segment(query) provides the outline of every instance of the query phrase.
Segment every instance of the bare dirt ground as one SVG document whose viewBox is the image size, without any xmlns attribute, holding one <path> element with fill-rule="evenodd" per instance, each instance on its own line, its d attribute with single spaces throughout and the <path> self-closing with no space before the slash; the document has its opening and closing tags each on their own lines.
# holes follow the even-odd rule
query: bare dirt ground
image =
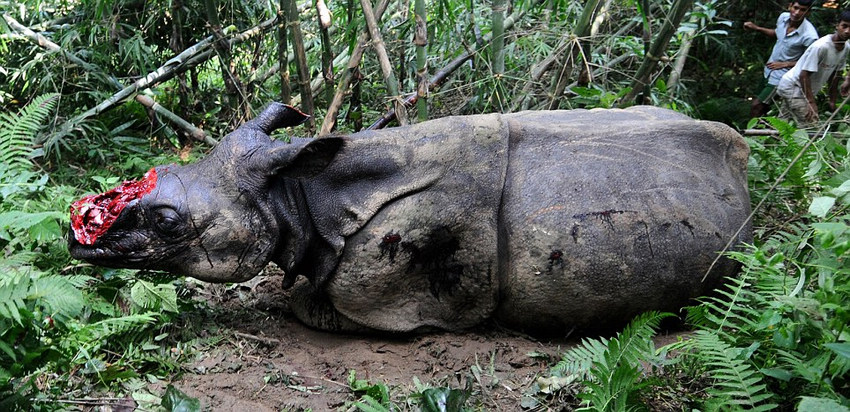
<svg viewBox="0 0 850 412">
<path fill-rule="evenodd" d="M 409 395 L 421 392 L 423 386 L 417 387 L 417 380 L 425 387 L 472 388 L 472 396 L 466 404 L 476 410 L 515 411 L 529 405 L 529 395 L 542 397 L 535 384 L 559 358 L 559 354 L 578 339 L 539 340 L 500 328 L 492 324 L 461 333 L 438 333 L 401 337 L 343 335 L 312 330 L 299 323 L 289 311 L 287 294 L 280 286 L 282 277 L 270 276 L 227 289 L 221 286 L 200 285 L 199 290 L 216 314 L 214 319 L 203 322 L 220 325 L 222 330 L 201 333 L 222 334 L 224 340 L 210 348 L 173 385 L 185 393 L 200 400 L 203 410 L 252 412 L 290 410 L 301 411 L 354 410 L 353 403 L 361 396 L 352 392 L 348 382 L 350 371 L 355 371 L 357 378 L 388 385 L 394 403 L 402 409 L 419 410 L 417 404 L 408 400 Z M 535 410 L 572 409 L 561 400 L 548 399 Z"/>
</svg>

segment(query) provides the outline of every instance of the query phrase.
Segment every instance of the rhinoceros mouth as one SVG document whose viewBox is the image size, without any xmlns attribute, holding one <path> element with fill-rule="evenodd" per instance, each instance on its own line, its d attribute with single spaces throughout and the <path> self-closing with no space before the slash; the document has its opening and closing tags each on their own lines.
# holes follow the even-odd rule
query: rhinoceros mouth
<svg viewBox="0 0 850 412">
<path fill-rule="evenodd" d="M 137 255 L 133 256 L 116 252 L 106 248 L 98 247 L 90 247 L 72 241 L 72 245 L 68 249 L 73 258 L 85 261 L 97 265 L 109 267 L 134 268 L 138 268 L 150 266 L 153 261 L 150 256 L 145 256 Z"/>
</svg>

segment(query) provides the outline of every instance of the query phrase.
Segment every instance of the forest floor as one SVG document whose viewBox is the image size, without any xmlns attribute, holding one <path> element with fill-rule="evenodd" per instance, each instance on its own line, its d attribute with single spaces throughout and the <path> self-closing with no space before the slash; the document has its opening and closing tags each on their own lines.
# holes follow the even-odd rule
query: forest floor
<svg viewBox="0 0 850 412">
<path fill-rule="evenodd" d="M 548 371 L 560 358 L 560 353 L 578 341 L 576 337 L 551 340 L 540 340 L 500 328 L 492 324 L 460 333 L 437 333 L 400 337 L 344 335 L 313 330 L 300 323 L 289 311 L 287 291 L 281 288 L 282 276 L 261 276 L 250 282 L 227 288 L 220 285 L 199 284 L 199 295 L 206 301 L 214 317 L 186 326 L 201 330 L 201 336 L 221 334 L 223 339 L 203 352 L 173 384 L 177 389 L 200 400 L 203 410 L 226 411 L 298 411 L 357 410 L 353 405 L 361 396 L 350 389 L 349 376 L 352 370 L 358 380 L 368 380 L 370 384 L 385 384 L 389 389 L 390 399 L 402 410 L 419 410 L 410 397 L 428 387 L 472 388 L 472 397 L 465 404 L 479 410 L 512 411 L 537 406 L 536 410 L 572 409 L 576 401 L 569 391 L 560 391 L 556 400 L 542 392 L 537 378 L 548 377 Z M 655 343 L 662 344 L 676 339 L 676 334 L 662 334 Z M 219 326 L 218 331 L 199 324 Z"/>
</svg>

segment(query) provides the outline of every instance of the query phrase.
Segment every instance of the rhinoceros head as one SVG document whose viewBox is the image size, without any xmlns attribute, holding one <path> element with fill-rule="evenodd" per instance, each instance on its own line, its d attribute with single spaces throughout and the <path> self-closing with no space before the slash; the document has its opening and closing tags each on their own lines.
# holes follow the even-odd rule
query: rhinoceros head
<svg viewBox="0 0 850 412">
<path fill-rule="evenodd" d="M 72 256 L 101 266 L 129 268 L 159 269 L 212 282 L 238 282 L 252 278 L 272 260 L 291 267 L 308 246 L 310 226 L 297 179 L 311 176 L 323 170 L 343 144 L 343 138 L 317 139 L 298 144 L 289 144 L 271 139 L 268 133 L 280 127 L 297 125 L 309 118 L 295 108 L 274 103 L 257 117 L 225 137 L 212 153 L 197 163 L 183 166 L 167 165 L 154 167 L 140 181 L 128 181 L 106 193 L 84 197 L 71 206 L 71 232 L 69 236 L 69 249 Z"/>
</svg>

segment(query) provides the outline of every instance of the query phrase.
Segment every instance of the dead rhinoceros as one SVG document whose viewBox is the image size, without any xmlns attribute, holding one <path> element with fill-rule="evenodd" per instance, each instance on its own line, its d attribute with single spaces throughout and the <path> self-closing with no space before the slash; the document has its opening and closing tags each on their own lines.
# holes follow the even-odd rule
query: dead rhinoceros
<svg viewBox="0 0 850 412">
<path fill-rule="evenodd" d="M 738 134 L 722 124 L 697 121 L 671 111 L 650 107 L 610 110 L 544 111 L 442 118 L 407 127 L 283 143 L 267 136 L 277 128 L 301 123 L 305 115 L 290 107 L 276 104 L 223 139 L 211 154 L 193 165 L 155 167 L 141 181 L 127 182 L 110 192 L 82 199 L 72 206 L 71 255 L 102 266 L 159 269 L 212 282 L 239 282 L 253 278 L 272 260 L 285 271 L 284 283 L 294 284 L 292 309 L 302 321 L 317 328 L 342 331 L 411 331 L 467 328 L 489 318 L 513 328 L 554 333 L 572 328 L 623 322 L 643 310 L 674 308 L 710 290 L 721 277 L 733 274 L 736 264 L 721 258 L 704 282 L 703 276 L 731 238 L 735 246 L 751 240 L 747 219 L 751 209 L 746 184 L 747 146 Z"/>
</svg>

